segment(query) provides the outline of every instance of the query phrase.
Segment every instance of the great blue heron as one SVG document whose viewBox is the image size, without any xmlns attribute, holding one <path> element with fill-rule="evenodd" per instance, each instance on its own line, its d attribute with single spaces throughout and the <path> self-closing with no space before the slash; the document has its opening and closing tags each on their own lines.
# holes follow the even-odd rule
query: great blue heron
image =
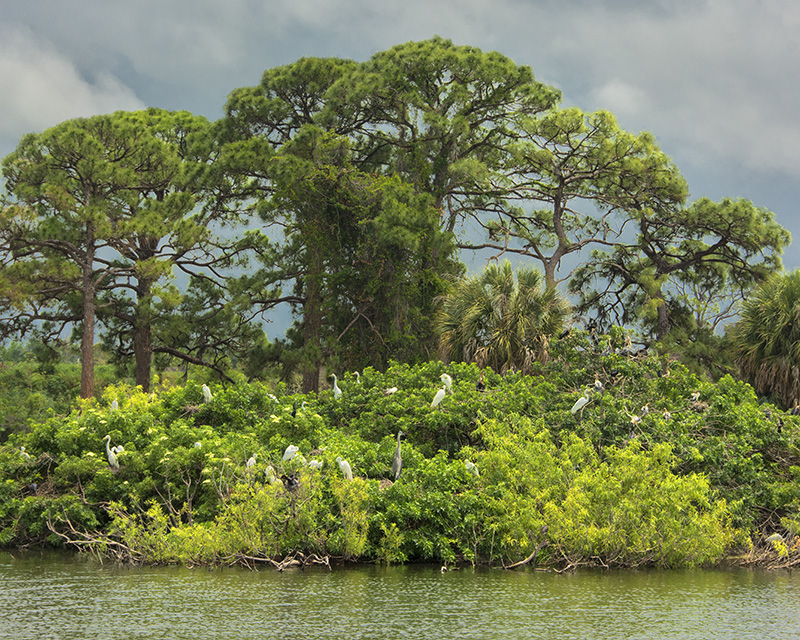
<svg viewBox="0 0 800 640">
<path fill-rule="evenodd" d="M 336 374 L 330 374 L 333 379 L 333 388 L 334 398 L 338 400 L 341 397 L 342 393 L 341 389 L 338 387 Z"/>
<path fill-rule="evenodd" d="M 336 460 L 343 475 L 346 480 L 353 480 L 352 470 L 348 462 L 339 456 Z"/>
<path fill-rule="evenodd" d="M 431 403 L 431 408 L 435 408 L 441 403 L 445 396 L 446 390 L 446 385 L 439 389 L 436 393 Z"/>
<path fill-rule="evenodd" d="M 440 377 L 441 381 L 446 385 L 447 391 L 452 391 L 452 378 L 447 373 L 443 373 Z"/>
<path fill-rule="evenodd" d="M 584 392 L 584 395 L 577 400 L 574 404 L 570 410 L 573 415 L 584 408 L 586 404 L 590 401 L 590 395 L 591 391 L 588 387 Z"/>
<path fill-rule="evenodd" d="M 202 391 L 205 403 L 210 403 L 212 399 L 212 394 L 210 389 L 206 384 L 202 384 Z"/>
<path fill-rule="evenodd" d="M 392 464 L 392 473 L 394 477 L 395 481 L 399 479 L 402 469 L 401 442 L 400 443 L 401 436 L 405 435 L 402 431 L 398 431 L 397 438 L 397 447 L 394 456 Z"/>
<path fill-rule="evenodd" d="M 109 464 L 112 469 L 119 469 L 119 464 L 115 452 L 110 448 L 110 444 L 111 436 L 107 434 L 104 438 L 106 445 L 107 457 Z"/>
<path fill-rule="evenodd" d="M 295 445 L 288 445 L 283 455 L 282 459 L 284 462 L 290 460 L 298 453 L 299 447 Z"/>
</svg>

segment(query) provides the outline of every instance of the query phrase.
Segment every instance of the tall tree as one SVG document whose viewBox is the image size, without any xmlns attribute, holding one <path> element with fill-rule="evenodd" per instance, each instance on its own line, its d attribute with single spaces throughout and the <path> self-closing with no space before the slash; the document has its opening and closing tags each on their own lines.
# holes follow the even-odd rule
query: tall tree
<svg viewBox="0 0 800 640">
<path fill-rule="evenodd" d="M 140 112 L 124 112 L 69 121 L 37 135 L 27 136 L 3 164 L 9 191 L 16 198 L 16 216 L 6 217 L 4 255 L 17 287 L 25 280 L 30 291 L 28 321 L 55 320 L 80 323 L 82 330 L 83 396 L 91 395 L 96 318 L 102 319 L 112 334 L 106 341 L 118 351 L 134 354 L 136 383 L 149 389 L 153 350 L 179 350 L 175 344 L 153 345 L 154 302 L 176 271 L 220 282 L 219 269 L 230 265 L 248 246 L 242 239 L 218 240 L 212 231 L 216 225 L 236 223 L 212 208 L 200 209 L 204 196 L 203 174 L 210 158 L 209 123 L 186 112 L 172 113 L 153 109 Z"/>
<path fill-rule="evenodd" d="M 274 195 L 264 213 L 266 224 L 280 223 L 285 229 L 285 250 L 277 265 L 287 279 L 293 277 L 296 307 L 302 311 L 302 346 L 305 357 L 304 390 L 316 390 L 323 361 L 332 358 L 347 366 L 384 366 L 390 357 L 412 360 L 429 354 L 434 345 L 430 319 L 436 297 L 444 290 L 445 277 L 460 271 L 460 266 L 451 257 L 453 246 L 438 227 L 438 215 L 427 196 L 418 194 L 395 177 L 387 178 L 364 173 L 352 166 L 347 139 L 307 126 L 272 160 Z M 430 259 L 435 247 L 438 260 Z"/>
<path fill-rule="evenodd" d="M 510 370 L 528 371 L 535 361 L 547 359 L 549 338 L 561 331 L 570 312 L 570 305 L 555 288 L 546 287 L 541 273 L 533 268 L 520 267 L 514 272 L 509 261 L 502 264 L 491 264 L 478 276 L 458 281 L 444 297 L 437 318 L 437 329 L 440 335 L 442 355 L 447 359 L 476 363 L 480 366 L 488 366 L 500 373 Z"/>
<path fill-rule="evenodd" d="M 541 263 L 548 286 L 555 286 L 562 260 L 595 244 L 612 244 L 618 241 L 635 212 L 645 207 L 663 207 L 683 202 L 687 192 L 686 183 L 669 159 L 656 145 L 652 135 L 645 133 L 634 135 L 619 128 L 613 116 L 604 111 L 584 115 L 578 108 L 553 109 L 539 117 L 524 119 L 519 140 L 508 146 L 515 159 L 494 189 L 506 194 L 508 206 L 481 221 L 490 240 L 481 246 L 496 250 L 501 255 L 507 252 L 532 257 Z"/>
<path fill-rule="evenodd" d="M 748 288 L 781 267 L 780 253 L 790 240 L 789 232 L 775 222 L 773 212 L 754 206 L 751 201 L 723 199 L 718 204 L 704 197 L 686 208 L 673 207 L 638 210 L 633 220 L 636 226 L 635 233 L 628 241 L 621 240 L 611 245 L 608 250 L 593 252 L 592 259 L 579 267 L 570 283 L 570 290 L 580 296 L 579 310 L 595 312 L 604 324 L 641 323 L 652 338 L 661 341 L 674 326 L 711 322 L 715 305 L 723 315 L 729 314 L 728 301 L 741 299 Z"/>
</svg>

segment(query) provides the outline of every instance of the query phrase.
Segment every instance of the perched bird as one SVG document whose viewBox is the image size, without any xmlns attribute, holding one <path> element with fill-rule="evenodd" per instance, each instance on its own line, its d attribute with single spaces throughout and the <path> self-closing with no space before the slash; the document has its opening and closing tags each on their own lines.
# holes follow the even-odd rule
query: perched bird
<svg viewBox="0 0 800 640">
<path fill-rule="evenodd" d="M 20 455 L 26 460 L 30 460 L 31 458 L 30 454 L 28 454 L 25 450 L 25 446 L 21 446 L 20 449 Z"/>
<path fill-rule="evenodd" d="M 640 417 L 643 417 L 648 414 L 650 410 L 649 407 L 649 403 L 647 403 L 641 408 L 640 413 Z"/>
<path fill-rule="evenodd" d="M 287 461 L 291 460 L 297 453 L 299 449 L 299 447 L 295 445 L 290 445 L 286 449 L 283 455 L 282 460 Z"/>
<path fill-rule="evenodd" d="M 695 391 L 695 392 L 691 394 L 690 399 L 694 402 L 698 402 L 700 398 L 700 391 Z"/>
<path fill-rule="evenodd" d="M 339 456 L 336 460 L 343 475 L 346 480 L 353 480 L 352 470 L 348 462 Z"/>
<path fill-rule="evenodd" d="M 670 410 L 665 409 L 663 414 L 663 418 L 668 421 L 671 420 L 672 415 L 671 414 L 669 411 Z"/>
<path fill-rule="evenodd" d="M 267 397 L 270 399 L 274 402 L 277 403 L 279 402 L 277 398 L 274 394 L 268 392 Z"/>
<path fill-rule="evenodd" d="M 594 386 L 593 384 L 594 391 L 598 393 L 602 393 L 604 389 L 602 382 L 599 379 L 599 377 L 596 373 L 595 377 Z"/>
<path fill-rule="evenodd" d="M 795 403 L 794 407 L 789 411 L 790 415 L 800 415 L 800 403 Z"/>
<path fill-rule="evenodd" d="M 111 436 L 107 434 L 104 438 L 106 442 L 107 459 L 111 468 L 115 470 L 119 468 L 119 464 L 115 452 L 111 450 L 110 445 Z"/>
<path fill-rule="evenodd" d="M 247 460 L 246 465 L 247 469 L 251 469 L 255 466 L 257 454 L 254 454 Z"/>
<path fill-rule="evenodd" d="M 293 418 L 296 417 L 297 411 L 296 403 L 294 401 L 292 405 L 291 415 Z"/>
<path fill-rule="evenodd" d="M 309 463 L 309 468 L 313 470 L 318 470 L 322 468 L 324 464 L 324 462 L 319 460 L 311 460 Z"/>
<path fill-rule="evenodd" d="M 271 485 L 275 485 L 280 484 L 281 481 L 278 478 L 273 467 L 269 465 L 266 471 L 266 476 L 267 482 Z"/>
<path fill-rule="evenodd" d="M 193 446 L 195 447 L 193 448 L 198 448 L 198 449 L 202 447 L 202 443 L 200 441 L 196 441 Z"/>
<path fill-rule="evenodd" d="M 360 383 L 360 372 L 356 371 L 354 371 L 353 374 L 356 378 L 356 383 Z"/>
<path fill-rule="evenodd" d="M 570 411 L 573 415 L 579 411 L 581 411 L 590 400 L 591 389 L 587 388 L 584 392 L 584 395 L 577 400 L 572 407 Z"/>
<path fill-rule="evenodd" d="M 476 390 L 480 391 L 481 392 L 485 391 L 486 387 L 484 380 L 484 374 L 485 373 L 481 372 L 478 382 L 476 384 Z"/>
<path fill-rule="evenodd" d="M 398 391 L 398 390 L 397 386 L 385 389 L 383 393 L 387 396 L 392 395 Z"/>
<path fill-rule="evenodd" d="M 398 431 L 397 438 L 397 446 L 395 454 L 393 459 L 392 466 L 392 473 L 394 477 L 395 481 L 399 479 L 401 472 L 402 468 L 401 445 L 400 439 L 404 434 L 402 431 Z"/>
<path fill-rule="evenodd" d="M 281 480 L 288 491 L 294 491 L 300 486 L 300 482 L 296 475 L 294 473 L 287 475 L 282 475 Z"/>
<path fill-rule="evenodd" d="M 337 380 L 337 376 L 334 374 L 330 374 L 333 379 L 333 388 L 334 398 L 337 400 L 341 397 L 342 393 L 341 389 L 338 387 Z"/>
<path fill-rule="evenodd" d="M 475 477 L 479 477 L 479 471 L 476 465 L 472 461 L 468 460 L 465 463 L 465 467 L 468 473 L 469 473 Z"/>
<path fill-rule="evenodd" d="M 443 373 L 440 377 L 441 380 L 445 385 L 448 391 L 452 392 L 452 378 L 447 373 Z"/>
<path fill-rule="evenodd" d="M 125 451 L 124 447 L 122 445 L 118 445 L 118 446 L 111 447 L 111 451 L 116 454 L 117 454 L 121 453 Z"/>
<path fill-rule="evenodd" d="M 445 396 L 446 390 L 446 385 L 438 390 L 433 399 L 431 404 L 431 408 L 435 408 L 441 403 Z"/>
<path fill-rule="evenodd" d="M 118 403 L 117 399 L 115 398 L 112 402 L 110 406 L 111 411 L 117 411 L 119 406 Z"/>
<path fill-rule="evenodd" d="M 202 384 L 202 391 L 205 403 L 210 403 L 212 399 L 212 394 L 210 389 L 206 384 Z"/>
</svg>

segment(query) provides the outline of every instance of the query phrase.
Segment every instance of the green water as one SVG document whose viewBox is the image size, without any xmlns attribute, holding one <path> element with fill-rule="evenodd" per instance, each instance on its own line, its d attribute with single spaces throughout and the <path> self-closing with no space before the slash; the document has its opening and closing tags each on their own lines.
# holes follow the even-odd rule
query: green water
<svg viewBox="0 0 800 640">
<path fill-rule="evenodd" d="M 123 568 L 73 556 L 0 553 L 0 639 L 71 639 L 162 638 L 170 639 L 275 638 L 573 638 L 577 639 L 636 638 L 739 639 L 800 638 L 800 574 L 747 571 L 613 572 L 580 571 L 569 575 L 465 569 L 441 574 L 437 567 L 370 567 L 278 573 L 269 569 L 253 572 L 241 569 Z"/>
</svg>

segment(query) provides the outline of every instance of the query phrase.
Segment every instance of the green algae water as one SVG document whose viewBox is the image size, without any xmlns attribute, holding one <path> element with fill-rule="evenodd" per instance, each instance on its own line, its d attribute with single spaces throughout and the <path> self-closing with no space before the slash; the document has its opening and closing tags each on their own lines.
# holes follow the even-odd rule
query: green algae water
<svg viewBox="0 0 800 640">
<path fill-rule="evenodd" d="M 338 568 L 280 572 L 269 569 L 189 569 L 176 567 L 124 568 L 70 555 L 0 553 L 0 639 L 124 639 L 365 638 L 551 638 L 598 639 L 615 638 L 690 639 L 721 638 L 739 639 L 800 638 L 800 573 L 733 570 L 610 572 L 583 571 L 562 575 L 530 571 L 516 572 L 465 569 L 443 573 L 431 566 Z"/>
</svg>

